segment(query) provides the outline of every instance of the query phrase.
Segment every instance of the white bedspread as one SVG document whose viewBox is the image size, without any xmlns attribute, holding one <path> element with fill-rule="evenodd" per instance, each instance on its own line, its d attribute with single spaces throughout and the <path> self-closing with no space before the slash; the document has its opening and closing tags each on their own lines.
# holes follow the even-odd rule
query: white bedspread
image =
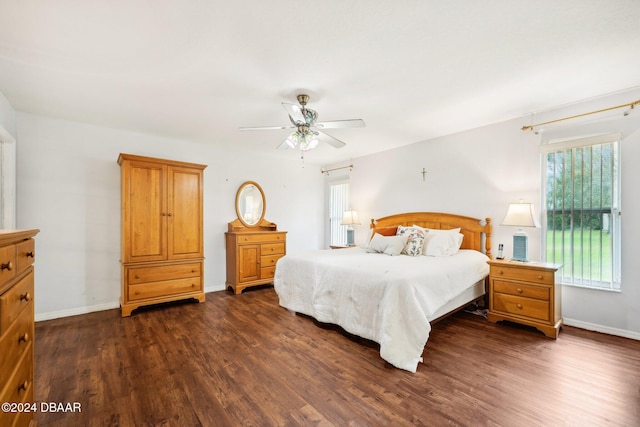
<svg viewBox="0 0 640 427">
<path fill-rule="evenodd" d="M 380 357 L 397 367 L 415 373 L 431 329 L 429 322 L 436 310 L 488 275 L 488 257 L 478 251 L 462 250 L 456 255 L 448 257 L 408 256 L 404 255 L 396 256 L 366 252 L 362 247 L 336 250 L 321 250 L 295 255 L 286 255 L 277 262 L 274 283 L 281 307 L 311 316 L 319 321 L 339 325 L 348 332 L 380 344 Z"/>
</svg>

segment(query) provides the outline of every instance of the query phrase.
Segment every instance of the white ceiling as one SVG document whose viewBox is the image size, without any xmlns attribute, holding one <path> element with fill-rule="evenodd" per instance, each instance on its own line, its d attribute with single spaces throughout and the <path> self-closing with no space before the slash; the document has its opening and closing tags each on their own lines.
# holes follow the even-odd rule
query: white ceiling
<svg viewBox="0 0 640 427">
<path fill-rule="evenodd" d="M 210 144 L 231 145 L 270 155 L 298 158 L 296 151 L 274 149 L 290 133 L 284 130 L 241 132 L 238 127 L 289 124 L 280 102 L 295 102 L 295 95 L 303 91 L 311 96 L 309 107 L 318 111 L 320 120 L 363 118 L 368 127 L 327 131 L 348 144 L 340 151 L 325 145 L 305 155 L 307 163 L 331 163 L 521 116 L 534 112 L 634 87 L 640 85 L 640 0 L 448 0 L 324 0 L 225 1 L 209 0 L 0 0 L 0 90 L 17 110 L 182 139 L 196 139 Z"/>
</svg>

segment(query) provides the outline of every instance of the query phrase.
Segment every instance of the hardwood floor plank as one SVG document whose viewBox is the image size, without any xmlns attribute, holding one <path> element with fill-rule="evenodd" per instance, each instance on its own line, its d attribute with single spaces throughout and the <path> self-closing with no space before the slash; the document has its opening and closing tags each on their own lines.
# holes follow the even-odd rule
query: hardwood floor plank
<svg viewBox="0 0 640 427">
<path fill-rule="evenodd" d="M 81 402 L 82 413 L 40 412 L 35 415 L 40 426 L 252 426 L 275 425 L 359 426 L 448 425 L 475 426 L 640 426 L 640 342 L 564 326 L 558 340 L 554 341 L 532 329 L 510 324 L 492 324 L 477 316 L 461 312 L 435 324 L 423 355 L 425 360 L 414 374 L 394 368 L 380 358 L 377 344 L 350 336 L 332 326 L 319 324 L 309 317 L 293 314 L 280 307 L 273 288 L 262 288 L 235 295 L 225 292 L 209 293 L 205 304 L 175 304 L 141 309 L 131 317 L 121 318 L 118 309 L 36 323 L 36 349 L 35 394 L 37 402 Z"/>
</svg>

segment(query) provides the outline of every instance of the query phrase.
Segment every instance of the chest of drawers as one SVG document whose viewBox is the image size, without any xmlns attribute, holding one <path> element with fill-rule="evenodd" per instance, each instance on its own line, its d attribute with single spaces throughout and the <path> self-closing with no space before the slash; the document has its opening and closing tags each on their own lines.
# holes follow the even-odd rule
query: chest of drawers
<svg viewBox="0 0 640 427">
<path fill-rule="evenodd" d="M 226 232 L 227 274 L 226 287 L 232 289 L 235 294 L 240 294 L 246 287 L 272 283 L 274 278 L 276 262 L 286 254 L 286 232 L 280 231 L 257 231 L 253 232 Z"/>
<path fill-rule="evenodd" d="M 490 266 L 489 305 L 488 320 L 492 322 L 506 320 L 535 327 L 549 337 L 556 338 L 562 325 L 561 306 L 561 288 L 556 283 L 555 277 L 560 265 L 540 263 L 529 263 L 499 260 L 489 261 Z"/>
<path fill-rule="evenodd" d="M 0 230 L 0 403 L 34 403 L 33 391 L 34 363 L 33 341 L 34 337 L 34 279 L 35 243 L 33 238 L 39 230 L 22 230 L 12 231 Z M 8 412 L 0 411 L 0 426 L 27 426 L 33 423 L 33 413 Z"/>
</svg>

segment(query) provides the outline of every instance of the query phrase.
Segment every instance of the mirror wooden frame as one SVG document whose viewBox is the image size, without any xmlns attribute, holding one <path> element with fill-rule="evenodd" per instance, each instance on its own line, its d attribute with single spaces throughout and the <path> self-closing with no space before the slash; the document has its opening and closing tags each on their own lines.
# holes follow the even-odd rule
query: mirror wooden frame
<svg viewBox="0 0 640 427">
<path fill-rule="evenodd" d="M 239 188 L 236 195 L 235 203 L 235 207 L 238 220 L 246 227 L 249 228 L 259 227 L 263 222 L 266 210 L 266 199 L 264 193 L 262 189 L 258 183 L 254 181 L 245 181 Z M 252 186 L 259 191 L 261 197 L 262 207 L 259 218 L 256 219 L 255 222 L 247 222 L 243 217 L 240 210 L 240 204 L 243 191 Z"/>
</svg>

